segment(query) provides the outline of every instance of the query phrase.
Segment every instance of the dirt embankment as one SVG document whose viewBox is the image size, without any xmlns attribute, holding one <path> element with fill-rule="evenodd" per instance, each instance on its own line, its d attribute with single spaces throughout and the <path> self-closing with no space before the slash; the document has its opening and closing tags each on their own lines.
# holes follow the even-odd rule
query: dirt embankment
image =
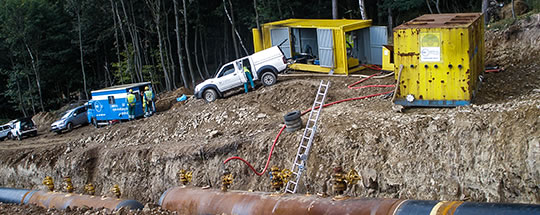
<svg viewBox="0 0 540 215">
<path fill-rule="evenodd" d="M 540 203 L 540 133 L 538 129 L 540 121 L 540 76 L 537 71 L 540 60 L 540 15 L 535 15 L 503 31 L 486 32 L 487 64 L 497 64 L 507 67 L 505 72 L 486 74 L 487 82 L 479 89 L 477 104 L 464 107 L 439 109 L 423 108 L 408 109 L 404 114 L 392 111 L 390 101 L 379 97 L 334 105 L 323 109 L 317 136 L 303 181 L 310 186 L 302 186 L 300 192 L 330 192 L 330 170 L 336 165 L 342 165 L 346 171 L 356 168 L 364 178 L 357 189 L 348 193 L 355 196 L 500 202 Z M 90 182 L 97 186 L 96 193 L 107 194 L 112 184 L 119 184 L 123 190 L 123 197 L 136 199 L 143 202 L 156 202 L 164 190 L 177 184 L 176 172 L 182 168 L 194 170 L 194 186 L 211 185 L 218 188 L 224 160 L 230 156 L 238 155 L 250 161 L 260 171 L 265 164 L 270 146 L 282 124 L 282 116 L 290 111 L 308 109 L 311 105 L 320 79 L 297 79 L 280 77 L 278 85 L 258 89 L 247 94 L 240 94 L 208 104 L 192 98 L 182 105 L 149 118 L 98 129 L 87 127 L 60 136 L 31 138 L 20 142 L 9 141 L 0 143 L 0 186 L 42 189 L 41 180 L 48 174 L 58 182 L 64 174 L 72 176 L 77 192 L 81 192 L 84 184 Z M 268 175 L 257 177 L 240 161 L 231 161 L 226 165 L 236 177 L 232 189 L 271 191 Z M 290 168 L 300 140 L 302 130 L 292 133 L 284 133 L 280 138 L 270 165 Z M 349 90 L 346 86 L 358 80 L 357 78 L 328 78 L 332 83 L 327 102 L 380 92 L 384 89 Z M 393 78 L 370 80 L 370 84 L 391 84 Z"/>
</svg>

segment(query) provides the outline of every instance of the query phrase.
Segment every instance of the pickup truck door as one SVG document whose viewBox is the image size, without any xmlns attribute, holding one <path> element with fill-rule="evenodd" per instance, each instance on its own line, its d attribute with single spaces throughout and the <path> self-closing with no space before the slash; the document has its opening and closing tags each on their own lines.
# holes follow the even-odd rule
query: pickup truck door
<svg viewBox="0 0 540 215">
<path fill-rule="evenodd" d="M 242 82 L 239 75 L 238 69 L 234 64 L 236 63 L 232 62 L 223 66 L 219 73 L 217 80 L 217 86 L 220 91 L 223 92 L 233 88 L 239 86 L 243 83 Z"/>
</svg>

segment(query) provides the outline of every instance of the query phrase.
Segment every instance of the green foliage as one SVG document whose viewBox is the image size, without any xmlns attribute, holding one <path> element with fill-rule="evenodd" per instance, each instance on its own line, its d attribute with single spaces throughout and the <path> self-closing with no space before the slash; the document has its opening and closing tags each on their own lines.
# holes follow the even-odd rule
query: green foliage
<svg viewBox="0 0 540 215">
<path fill-rule="evenodd" d="M 158 46 L 158 38 L 154 21 L 145 0 L 95 0 L 0 0 L 0 73 L 0 99 L 7 101 L 0 105 L 0 118 L 8 118 L 20 116 L 24 111 L 32 112 L 32 98 L 34 107 L 38 107 L 39 94 L 31 59 L 28 50 L 35 56 L 45 109 L 55 109 L 72 100 L 77 100 L 83 89 L 79 47 L 79 23 L 86 76 L 89 90 L 99 89 L 113 84 L 128 83 L 136 81 L 134 62 L 135 56 L 140 57 L 144 81 L 152 80 L 161 89 L 164 78 Z M 180 12 L 180 41 L 184 47 L 181 51 L 185 61 L 188 56 L 194 61 L 195 45 L 200 48 L 201 44 L 194 44 L 195 27 L 202 31 L 205 49 L 206 65 L 209 71 L 215 71 L 219 64 L 232 60 L 234 52 L 230 25 L 224 14 L 223 1 L 186 0 L 189 38 L 188 44 L 192 53 L 186 53 L 183 16 Z M 256 11 L 252 0 L 231 0 L 233 8 L 228 7 L 236 22 L 235 26 L 249 52 L 252 48 L 251 28 L 256 27 L 255 11 L 258 12 L 260 24 L 291 18 L 319 18 L 328 19 L 332 17 L 331 1 L 321 0 L 257 0 Z M 391 10 L 396 25 L 425 13 L 429 13 L 425 0 L 365 0 L 369 18 L 379 25 L 386 24 L 387 8 Z M 163 53 L 167 70 L 171 70 L 169 59 L 173 59 L 176 66 L 175 83 L 180 86 L 179 64 L 176 47 L 176 27 L 172 1 L 163 1 L 162 6 L 158 12 L 161 18 L 160 28 L 164 46 Z M 447 13 L 480 11 L 480 1 L 456 0 L 440 0 L 440 12 Z M 358 0 L 338 0 L 339 18 L 359 18 Z M 138 39 L 141 50 L 133 50 L 134 32 Z M 526 0 L 536 11 L 540 7 L 537 0 Z M 191 77 L 187 71 L 187 82 L 196 77 Z M 203 56 L 203 52 L 198 50 L 199 60 Z M 178 0 L 181 11 L 183 0 Z M 121 53 L 117 56 L 117 47 Z M 12 114 L 6 116 L 1 113 Z"/>
</svg>

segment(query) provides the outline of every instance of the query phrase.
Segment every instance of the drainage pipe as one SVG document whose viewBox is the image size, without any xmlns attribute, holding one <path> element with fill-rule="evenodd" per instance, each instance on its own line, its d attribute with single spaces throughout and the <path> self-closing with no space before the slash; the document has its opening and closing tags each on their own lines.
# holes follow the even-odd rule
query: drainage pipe
<svg viewBox="0 0 540 215">
<path fill-rule="evenodd" d="M 296 214 L 326 214 L 391 215 L 453 214 L 458 215 L 487 214 L 509 214 L 511 215 L 540 214 L 540 205 L 518 204 L 480 203 L 456 201 L 437 201 L 415 200 L 384 199 L 350 198 L 336 201 L 329 198 L 323 198 L 316 196 L 311 196 L 287 194 L 273 194 L 261 192 L 254 192 L 236 191 L 224 192 L 217 190 L 205 190 L 197 188 L 173 187 L 163 193 L 159 201 L 162 208 L 188 214 Z"/>
<path fill-rule="evenodd" d="M 56 192 L 48 192 L 24 189 L 0 188 L 0 202 L 6 203 L 27 204 L 34 204 L 46 208 L 66 209 L 68 207 L 78 207 L 105 208 L 113 210 L 122 208 L 131 209 L 142 209 L 144 206 L 140 203 L 138 201 L 113 198 L 109 197 L 91 196 L 87 195 Z"/>
</svg>

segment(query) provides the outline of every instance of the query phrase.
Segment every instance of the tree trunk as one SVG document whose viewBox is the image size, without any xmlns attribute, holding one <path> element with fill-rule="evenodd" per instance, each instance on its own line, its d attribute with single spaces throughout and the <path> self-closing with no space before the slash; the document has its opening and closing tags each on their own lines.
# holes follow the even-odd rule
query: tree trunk
<svg viewBox="0 0 540 215">
<path fill-rule="evenodd" d="M 22 100 L 22 95 L 19 82 L 19 78 L 17 76 L 16 81 L 17 89 L 18 93 L 19 103 L 20 108 L 23 113 L 24 117 L 27 117 L 28 115 L 24 106 L 23 99 Z"/>
<path fill-rule="evenodd" d="M 138 46 L 139 42 L 138 41 L 138 37 L 136 26 L 134 18 L 133 19 L 133 23 L 131 23 L 123 0 L 121 0 L 122 7 L 126 21 L 128 30 L 132 39 L 132 43 L 131 44 L 133 48 L 132 56 L 128 56 L 128 58 L 132 59 L 133 64 L 134 68 L 133 72 L 134 72 L 137 79 L 137 83 L 143 81 L 142 72 L 139 55 L 139 50 Z M 130 0 L 130 10 L 131 14 L 134 12 L 131 10 L 132 4 Z M 128 50 L 126 48 L 126 53 L 130 54 Z"/>
<path fill-rule="evenodd" d="M 111 4 L 111 8 L 113 16 L 114 26 L 115 34 L 114 32 L 115 38 L 115 44 L 117 57 L 117 61 L 119 62 L 121 61 L 119 45 L 118 33 L 116 13 L 115 7 L 114 0 L 110 0 Z M 121 76 L 120 80 L 121 84 L 124 84 L 123 79 Z M 111 84 L 114 85 L 114 83 Z"/>
<path fill-rule="evenodd" d="M 208 69 L 207 63 L 206 58 L 207 60 L 207 53 L 206 49 L 207 45 L 207 39 L 203 39 L 203 31 L 201 30 L 199 31 L 200 35 L 201 43 L 200 41 L 201 49 L 201 53 L 204 69 L 206 77 L 208 77 L 209 79 L 210 75 Z M 204 40 L 204 44 L 203 42 Z"/>
<path fill-rule="evenodd" d="M 513 19 L 516 19 L 516 16 L 514 6 L 514 0 L 511 0 L 511 5 L 512 3 L 511 7 L 512 11 L 512 15 Z"/>
<path fill-rule="evenodd" d="M 257 29 L 260 31 L 261 29 L 260 30 L 259 16 L 257 6 L 257 0 L 253 0 L 253 2 L 255 13 L 255 17 Z"/>
<path fill-rule="evenodd" d="M 195 36 L 194 43 L 194 53 L 196 66 L 199 74 L 201 78 L 201 80 L 205 80 L 205 77 L 203 76 L 199 62 L 198 55 L 198 34 L 199 28 L 197 25 L 195 28 L 194 38 Z"/>
<path fill-rule="evenodd" d="M 283 14 L 282 12 L 280 0 L 276 0 L 277 4 L 278 12 L 280 20 L 281 19 L 283 18 Z"/>
<path fill-rule="evenodd" d="M 34 60 L 34 56 L 31 51 L 28 45 L 26 44 L 25 43 L 28 52 L 30 56 L 32 61 L 32 65 L 36 79 L 36 83 L 38 90 L 39 94 L 40 106 L 42 111 L 45 112 L 43 103 L 42 94 L 40 82 L 40 78 L 38 68 L 39 61 L 39 57 L 36 53 L 36 57 Z"/>
<path fill-rule="evenodd" d="M 188 68 L 190 72 L 192 80 L 192 86 L 195 87 L 195 74 L 193 69 L 192 62 L 190 57 L 189 44 L 189 36 L 189 27 L 188 23 L 187 14 L 186 0 L 182 0 L 183 2 L 183 10 L 185 33 L 185 38 L 184 40 L 186 52 L 187 55 L 186 56 L 188 63 Z"/>
<path fill-rule="evenodd" d="M 86 100 L 90 99 L 89 98 L 87 91 L 86 77 L 84 65 L 83 49 L 82 44 L 82 39 L 81 26 L 80 13 L 80 9 L 77 9 L 78 30 L 79 41 L 80 55 L 81 66 L 83 78 L 83 82 L 85 95 Z"/>
<path fill-rule="evenodd" d="M 338 19 L 338 5 L 337 0 L 332 0 L 332 15 L 333 19 Z"/>
<path fill-rule="evenodd" d="M 131 25 L 130 25 L 132 29 L 134 36 L 134 41 L 133 41 L 135 45 L 134 48 L 134 57 L 136 61 L 137 65 L 137 70 L 140 76 L 140 80 L 141 82 L 145 81 L 144 79 L 143 70 L 142 53 L 141 46 L 141 42 L 138 29 L 137 30 L 137 25 L 134 10 L 133 1 L 130 1 L 130 13 L 133 21 Z"/>
<path fill-rule="evenodd" d="M 226 2 L 223 0 L 224 5 L 224 9 L 229 20 L 231 25 L 231 38 L 233 42 L 233 47 L 235 54 L 236 59 L 240 58 L 240 55 L 239 55 L 237 42 L 235 38 L 235 25 L 234 16 L 234 12 L 232 4 L 230 0 L 228 0 L 230 8 L 231 8 L 231 15 L 229 15 Z"/>
<path fill-rule="evenodd" d="M 489 16 L 487 12 L 488 2 L 488 0 L 482 0 L 482 12 L 484 16 L 484 24 L 487 25 L 488 25 L 489 21 Z"/>
<path fill-rule="evenodd" d="M 388 33 L 392 39 L 393 36 L 393 30 L 392 32 L 393 26 L 393 22 L 392 11 L 390 7 L 387 8 L 388 16 Z"/>
<path fill-rule="evenodd" d="M 235 33 L 238 38 L 243 49 L 246 55 L 246 56 L 250 54 L 248 52 L 244 45 L 239 33 L 238 32 L 235 27 L 234 15 L 232 9 L 233 7 L 231 1 L 229 0 L 229 2 L 231 9 L 231 15 L 229 16 L 228 10 L 224 7 L 226 14 L 231 24 L 232 28 L 231 36 L 232 36 L 234 47 L 237 59 L 240 58 L 240 57 L 237 44 L 235 38 L 234 40 Z M 225 5 L 225 0 L 223 0 L 224 2 Z"/>
<path fill-rule="evenodd" d="M 366 15 L 364 0 L 359 0 L 359 8 L 361 15 L 361 19 L 366 20 L 367 18 L 367 13 Z"/>
<path fill-rule="evenodd" d="M 433 14 L 433 11 L 430 5 L 429 0 L 426 0 L 426 3 L 430 12 L 430 14 Z"/>
<path fill-rule="evenodd" d="M 30 95 L 29 97 L 31 102 L 32 112 L 33 110 L 33 115 L 36 115 L 35 105 L 33 95 L 33 91 L 30 79 L 28 75 L 26 75 L 28 85 L 29 89 L 29 93 Z"/>
<path fill-rule="evenodd" d="M 229 42 L 227 34 L 227 30 L 228 28 L 224 26 L 227 26 L 227 18 L 228 17 L 224 16 L 224 21 L 223 26 L 224 31 L 223 36 L 223 57 L 222 61 L 224 62 L 228 62 L 229 60 L 229 52 L 230 54 L 229 47 Z M 221 63 L 220 64 L 221 66 Z"/>
<path fill-rule="evenodd" d="M 170 64 L 171 65 L 169 70 L 170 72 L 169 77 L 171 77 L 171 81 L 172 87 L 174 89 L 178 88 L 176 86 L 176 66 L 174 61 L 173 58 L 171 43 L 170 37 L 169 34 L 169 20 L 170 19 L 166 18 L 166 31 L 167 49 L 168 57 L 167 59 Z M 168 12 L 165 12 L 165 17 L 169 17 L 168 14 Z M 165 6 L 165 2 L 163 2 L 164 4 Z"/>
<path fill-rule="evenodd" d="M 116 13 L 115 13 L 117 17 L 120 29 L 122 36 L 124 46 L 126 53 L 128 52 L 128 48 L 127 41 L 125 34 L 124 28 L 122 23 L 123 23 L 118 10 L 118 7 L 115 7 L 116 11 Z M 134 83 L 134 80 L 133 75 L 130 70 L 131 70 L 131 64 L 128 57 L 126 60 L 127 66 L 127 67 L 125 72 L 131 76 L 131 83 Z M 121 60 L 122 59 L 118 59 L 120 63 Z"/>
<path fill-rule="evenodd" d="M 183 84 L 186 89 L 189 88 L 189 87 L 185 71 L 184 67 L 183 58 L 182 53 L 181 55 L 182 45 L 180 39 L 180 35 L 179 20 L 177 4 L 178 6 L 178 0 L 173 0 L 174 5 L 175 17 L 176 27 L 175 32 L 176 30 L 177 49 L 177 53 L 179 60 L 180 70 L 183 83 Z"/>
</svg>

